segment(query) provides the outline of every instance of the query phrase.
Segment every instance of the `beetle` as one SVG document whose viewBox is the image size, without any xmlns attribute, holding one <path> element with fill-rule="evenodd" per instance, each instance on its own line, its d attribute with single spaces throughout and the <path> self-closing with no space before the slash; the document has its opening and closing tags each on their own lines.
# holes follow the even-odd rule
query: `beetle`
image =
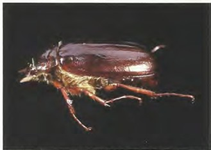
<svg viewBox="0 0 211 150">
<path fill-rule="evenodd" d="M 89 131 L 93 128 L 85 126 L 77 117 L 73 105 L 73 100 L 69 97 L 74 95 L 77 96 L 83 94 L 89 97 L 103 106 L 110 107 L 110 104 L 116 101 L 124 99 L 133 99 L 142 102 L 142 98 L 132 95 L 123 95 L 119 97 L 108 100 L 105 100 L 97 96 L 96 91 L 98 90 L 113 91 L 118 88 L 122 88 L 133 92 L 155 98 L 165 96 L 176 96 L 185 98 L 189 98 L 194 102 L 194 96 L 186 94 L 172 93 L 157 93 L 153 91 L 135 86 L 131 86 L 134 84 L 141 83 L 142 85 L 151 87 L 156 86 L 157 80 L 155 79 L 156 73 L 155 69 L 156 69 L 155 63 L 152 54 L 159 49 L 164 47 L 164 45 L 156 46 L 151 52 L 148 52 L 143 48 L 129 44 L 117 44 L 95 43 L 73 43 L 63 44 L 59 41 L 58 45 L 48 50 L 41 55 L 37 64 L 36 65 L 33 58 L 32 63 L 27 67 L 18 72 L 25 74 L 25 77 L 20 82 L 20 83 L 32 81 L 45 82 L 55 87 L 60 90 L 68 106 L 70 113 L 77 123 L 87 131 Z"/>
</svg>

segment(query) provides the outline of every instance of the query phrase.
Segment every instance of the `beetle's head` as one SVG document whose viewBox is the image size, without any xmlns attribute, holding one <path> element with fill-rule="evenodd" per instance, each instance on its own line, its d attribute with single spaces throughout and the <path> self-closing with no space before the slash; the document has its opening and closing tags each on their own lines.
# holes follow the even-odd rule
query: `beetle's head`
<svg viewBox="0 0 211 150">
<path fill-rule="evenodd" d="M 27 68 L 26 66 L 26 68 L 19 71 L 19 73 L 23 74 L 26 76 L 20 80 L 20 83 L 27 82 L 31 81 L 46 82 L 48 83 L 50 79 L 50 73 L 49 73 L 52 67 L 51 68 L 51 64 L 49 64 L 49 61 L 41 61 L 35 65 L 34 59 L 32 57 L 32 63 L 29 63 Z"/>
</svg>

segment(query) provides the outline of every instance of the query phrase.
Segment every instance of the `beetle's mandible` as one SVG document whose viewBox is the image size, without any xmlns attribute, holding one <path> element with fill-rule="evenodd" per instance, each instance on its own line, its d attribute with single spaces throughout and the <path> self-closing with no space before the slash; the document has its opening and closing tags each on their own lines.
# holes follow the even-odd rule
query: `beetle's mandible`
<svg viewBox="0 0 211 150">
<path fill-rule="evenodd" d="M 110 104 L 116 101 L 124 99 L 133 99 L 142 102 L 142 98 L 131 95 L 123 95 L 119 97 L 108 100 L 104 100 L 96 95 L 96 90 L 112 91 L 118 88 L 122 88 L 133 92 L 151 97 L 174 96 L 190 98 L 193 102 L 195 98 L 191 95 L 175 93 L 156 93 L 153 91 L 133 86 L 138 83 L 147 87 L 156 86 L 155 73 L 155 67 L 154 58 L 150 55 L 164 45 L 156 46 L 150 53 L 146 52 L 144 48 L 125 44 L 102 44 L 80 43 L 71 43 L 63 45 L 60 41 L 58 45 L 42 54 L 37 64 L 36 65 L 32 58 L 32 63 L 26 68 L 19 71 L 20 73 L 24 73 L 25 77 L 20 81 L 21 83 L 31 81 L 42 81 L 52 85 L 60 90 L 68 106 L 70 113 L 76 121 L 80 125 L 87 131 L 91 131 L 91 127 L 86 126 L 76 117 L 73 102 L 69 97 L 72 95 L 77 95 L 84 94 L 103 106 L 110 107 Z"/>
</svg>

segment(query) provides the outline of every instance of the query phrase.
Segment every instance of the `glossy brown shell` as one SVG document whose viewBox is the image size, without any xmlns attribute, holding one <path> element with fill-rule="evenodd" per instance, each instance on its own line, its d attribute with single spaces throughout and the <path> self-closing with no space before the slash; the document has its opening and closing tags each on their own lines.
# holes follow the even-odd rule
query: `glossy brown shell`
<svg viewBox="0 0 211 150">
<path fill-rule="evenodd" d="M 155 72 L 154 60 L 153 60 L 152 56 L 143 49 L 135 46 L 118 44 L 74 44 L 70 43 L 62 46 L 59 51 L 60 59 L 63 69 L 69 72 L 82 76 L 86 75 L 88 76 L 103 77 L 115 80 L 119 80 L 131 78 L 142 78 L 154 76 Z M 54 57 L 56 57 L 56 49 L 45 51 L 47 52 L 42 55 L 42 59 L 47 59 L 47 55 Z"/>
</svg>

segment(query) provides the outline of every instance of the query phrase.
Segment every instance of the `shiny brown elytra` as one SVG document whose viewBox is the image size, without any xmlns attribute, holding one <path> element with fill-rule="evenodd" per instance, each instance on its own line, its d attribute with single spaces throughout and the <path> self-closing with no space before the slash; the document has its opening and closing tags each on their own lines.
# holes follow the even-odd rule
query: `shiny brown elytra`
<svg viewBox="0 0 211 150">
<path fill-rule="evenodd" d="M 58 46 L 46 51 L 40 58 L 36 66 L 33 58 L 31 64 L 26 68 L 18 72 L 24 73 L 25 77 L 20 81 L 21 83 L 31 81 L 45 82 L 52 85 L 60 90 L 68 106 L 70 113 L 73 117 L 86 131 L 90 131 L 93 128 L 85 126 L 76 116 L 72 101 L 69 97 L 71 95 L 77 95 L 84 94 L 100 104 L 107 107 L 111 107 L 109 104 L 122 99 L 133 99 L 142 102 L 142 98 L 131 95 L 123 95 L 119 97 L 108 100 L 104 100 L 96 95 L 96 90 L 112 91 L 118 88 L 123 88 L 127 90 L 153 98 L 165 96 L 176 96 L 190 98 L 193 102 L 195 98 L 191 95 L 174 93 L 156 93 L 153 91 L 133 86 L 134 83 L 140 83 L 146 86 L 151 87 L 156 85 L 155 74 L 155 62 L 150 54 L 165 46 L 162 45 L 156 46 L 149 54 L 142 48 L 136 46 L 120 44 L 101 44 L 79 43 L 75 44 L 71 43 L 63 45 L 59 42 Z"/>
</svg>

